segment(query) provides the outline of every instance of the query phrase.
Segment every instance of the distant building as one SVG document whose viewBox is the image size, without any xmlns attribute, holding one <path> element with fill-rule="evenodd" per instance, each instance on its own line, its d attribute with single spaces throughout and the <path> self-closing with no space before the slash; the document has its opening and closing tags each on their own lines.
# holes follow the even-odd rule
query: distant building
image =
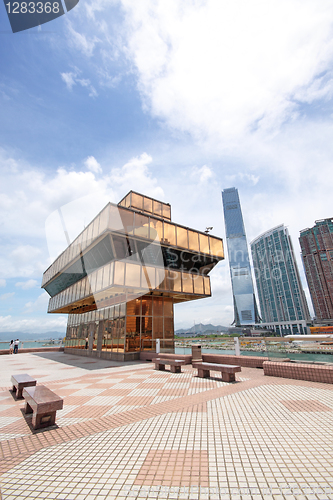
<svg viewBox="0 0 333 500">
<path fill-rule="evenodd" d="M 310 321 L 310 316 L 304 292 L 302 286 L 290 236 L 288 230 L 284 225 L 280 225 L 262 234 L 251 242 L 251 249 L 262 320 L 262 325 L 274 330 L 280 335 L 293 334 L 307 334 L 307 325 Z"/>
<path fill-rule="evenodd" d="M 223 190 L 222 195 L 226 235 L 233 295 L 234 313 L 234 324 L 239 327 L 249 325 L 253 325 L 260 321 L 254 293 L 246 236 L 237 188 L 230 188 Z"/>
<path fill-rule="evenodd" d="M 171 222 L 171 205 L 131 191 L 117 205 L 109 203 L 54 262 L 44 273 L 42 286 L 50 296 L 48 312 L 69 314 L 65 346 L 65 351 L 69 349 L 74 353 L 119 360 L 137 359 L 141 350 L 155 350 L 155 340 L 160 339 L 162 351 L 173 349 L 174 329 L 174 304 L 211 296 L 209 272 L 223 258 L 223 244 L 221 239 Z"/>
<path fill-rule="evenodd" d="M 302 252 L 302 257 L 306 276 L 311 297 L 317 321 L 333 320 L 333 219 L 329 218 L 316 221 L 313 228 L 301 230 L 299 239 Z"/>
</svg>

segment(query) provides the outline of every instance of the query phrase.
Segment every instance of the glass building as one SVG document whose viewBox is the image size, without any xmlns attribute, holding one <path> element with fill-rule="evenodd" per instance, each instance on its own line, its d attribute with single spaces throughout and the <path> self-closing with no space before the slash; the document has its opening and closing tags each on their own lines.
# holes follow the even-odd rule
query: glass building
<svg viewBox="0 0 333 500">
<path fill-rule="evenodd" d="M 302 259 L 312 301 L 317 321 L 333 320 L 333 218 L 315 221 L 315 227 L 302 230 L 299 239 L 302 252 Z"/>
<path fill-rule="evenodd" d="M 310 321 L 310 316 L 297 265 L 290 236 L 288 230 L 284 225 L 280 225 L 262 234 L 251 242 L 251 249 L 263 326 L 268 326 L 281 335 L 302 333 L 307 333 L 307 325 Z"/>
<path fill-rule="evenodd" d="M 223 190 L 222 196 L 227 245 L 232 286 L 234 309 L 234 322 L 235 326 L 240 326 L 253 325 L 260 321 L 255 298 L 250 264 L 246 237 L 241 208 L 237 188 L 230 188 Z"/>
<path fill-rule="evenodd" d="M 109 203 L 53 263 L 44 273 L 42 286 L 50 296 L 48 313 L 68 313 L 68 322 L 65 349 L 80 354 L 120 360 L 138 359 L 140 350 L 155 350 L 155 339 L 160 339 L 162 351 L 172 351 L 174 344 L 174 321 L 173 308 L 174 304 L 211 296 L 210 278 L 208 274 L 224 256 L 222 239 L 171 222 L 171 206 L 131 190 L 117 205 Z"/>
</svg>

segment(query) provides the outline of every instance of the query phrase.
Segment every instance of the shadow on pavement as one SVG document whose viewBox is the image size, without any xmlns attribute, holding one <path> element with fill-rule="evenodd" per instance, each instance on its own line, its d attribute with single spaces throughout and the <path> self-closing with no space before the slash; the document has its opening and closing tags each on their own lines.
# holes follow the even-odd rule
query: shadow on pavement
<svg viewBox="0 0 333 500">
<path fill-rule="evenodd" d="M 108 360 L 77 356 L 70 354 L 66 354 L 62 352 L 41 352 L 37 353 L 31 353 L 32 355 L 53 361 L 59 363 L 75 367 L 93 371 L 94 370 L 98 370 L 106 368 L 109 368 L 142 364 L 142 361 L 133 361 L 121 362 Z"/>
</svg>

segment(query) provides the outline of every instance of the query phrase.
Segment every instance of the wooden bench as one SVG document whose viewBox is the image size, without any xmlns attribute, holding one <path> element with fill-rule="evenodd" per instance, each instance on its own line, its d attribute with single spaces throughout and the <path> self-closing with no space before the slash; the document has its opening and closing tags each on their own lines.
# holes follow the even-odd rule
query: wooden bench
<svg viewBox="0 0 333 500">
<path fill-rule="evenodd" d="M 174 373 L 180 373 L 181 371 L 181 366 L 185 364 L 185 360 L 169 359 L 155 358 L 154 360 L 155 366 L 155 370 L 165 370 L 165 365 L 170 365 L 171 372 Z"/>
<path fill-rule="evenodd" d="M 193 363 L 192 366 L 198 370 L 198 377 L 205 378 L 210 377 L 210 370 L 221 372 L 223 382 L 235 382 L 235 373 L 241 371 L 241 366 L 209 363 L 202 362 L 200 363 Z"/>
<path fill-rule="evenodd" d="M 37 381 L 27 374 L 19 374 L 17 375 L 12 375 L 11 377 L 12 389 L 13 393 L 16 393 L 16 397 L 17 399 L 22 398 L 22 392 L 25 387 L 37 386 L 36 385 Z"/>
<path fill-rule="evenodd" d="M 23 392 L 23 396 L 26 402 L 25 407 L 25 413 L 33 413 L 32 424 L 34 429 L 55 425 L 56 411 L 63 408 L 63 399 L 46 387 L 42 385 L 38 386 L 24 388 Z"/>
</svg>

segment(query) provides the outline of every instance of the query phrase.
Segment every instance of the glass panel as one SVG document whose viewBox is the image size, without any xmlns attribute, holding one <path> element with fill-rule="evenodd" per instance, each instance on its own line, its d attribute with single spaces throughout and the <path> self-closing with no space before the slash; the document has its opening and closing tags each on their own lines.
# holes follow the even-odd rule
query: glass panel
<svg viewBox="0 0 333 500">
<path fill-rule="evenodd" d="M 155 272 L 155 268 L 151 267 L 142 266 L 142 288 L 156 289 Z"/>
<path fill-rule="evenodd" d="M 165 290 L 166 288 L 167 290 L 167 283 L 166 276 L 167 278 L 166 272 L 164 269 L 160 269 L 156 268 L 156 288 Z"/>
<path fill-rule="evenodd" d="M 108 225 L 109 229 L 116 231 L 124 230 L 123 229 L 123 224 L 119 213 L 121 209 L 114 205 L 110 205 L 109 208 L 109 216 Z"/>
<path fill-rule="evenodd" d="M 120 317 L 123 316 L 127 315 L 126 314 L 126 303 L 124 302 L 125 303 L 121 303 L 120 306 L 120 310 L 119 310 L 120 312 L 119 313 Z"/>
<path fill-rule="evenodd" d="M 153 201 L 153 213 L 157 215 L 162 215 L 162 205 L 161 203 L 157 201 Z"/>
<path fill-rule="evenodd" d="M 188 248 L 187 233 L 187 229 L 177 226 L 177 246 Z"/>
<path fill-rule="evenodd" d="M 133 208 L 137 208 L 141 210 L 143 209 L 143 198 L 142 196 L 135 193 L 132 193 L 131 205 Z"/>
<path fill-rule="evenodd" d="M 125 318 L 119 318 L 118 323 L 118 332 L 119 337 L 118 346 L 118 352 L 124 352 L 125 332 Z"/>
<path fill-rule="evenodd" d="M 136 213 L 135 216 L 135 223 L 134 234 L 143 238 L 149 238 L 149 218 L 146 216 Z"/>
<path fill-rule="evenodd" d="M 100 215 L 99 234 L 100 234 L 107 229 L 108 224 L 109 208 L 110 207 L 106 207 L 101 213 Z"/>
<path fill-rule="evenodd" d="M 204 287 L 203 276 L 193 274 L 194 292 L 195 293 L 204 295 Z"/>
<path fill-rule="evenodd" d="M 154 314 L 154 316 L 163 316 L 163 297 L 153 297 L 153 304 L 154 310 L 153 308 Z"/>
<path fill-rule="evenodd" d="M 141 299 L 137 298 L 139 299 L 137 299 L 127 302 L 127 312 L 126 310 L 127 316 L 140 316 L 141 314 Z"/>
<path fill-rule="evenodd" d="M 103 268 L 99 268 L 101 269 L 98 269 L 97 274 L 96 287 L 96 291 L 100 291 L 102 288 L 103 277 L 103 273 L 104 269 Z"/>
<path fill-rule="evenodd" d="M 181 284 L 181 273 L 177 271 L 169 271 L 169 277 L 170 289 L 176 291 L 176 292 L 180 292 L 182 291 Z"/>
<path fill-rule="evenodd" d="M 119 208 L 120 217 L 122 222 L 123 228 L 120 230 L 128 234 L 133 234 L 134 226 L 134 212 L 133 212 Z"/>
<path fill-rule="evenodd" d="M 140 287 L 141 286 L 140 277 L 141 271 L 141 267 L 142 266 L 134 264 L 128 263 L 126 265 L 126 276 L 125 280 L 126 286 Z"/>
<path fill-rule="evenodd" d="M 90 223 L 87 229 L 87 245 L 88 247 L 91 243 L 92 237 L 93 225 L 94 224 Z"/>
<path fill-rule="evenodd" d="M 200 246 L 200 252 L 203 253 L 209 254 L 209 240 L 207 235 L 199 234 Z"/>
<path fill-rule="evenodd" d="M 167 317 L 172 317 L 173 315 L 173 303 L 172 299 L 168 299 L 164 298 L 164 316 Z"/>
<path fill-rule="evenodd" d="M 166 317 L 164 319 L 164 339 L 170 339 L 174 338 L 174 325 L 173 318 L 169 317 L 170 318 Z"/>
<path fill-rule="evenodd" d="M 193 293 L 193 283 L 191 274 L 183 273 L 182 274 L 182 278 L 183 284 L 182 291 L 185 293 Z"/>
<path fill-rule="evenodd" d="M 174 246 L 176 246 L 176 229 L 175 225 L 169 224 L 164 222 L 164 242 Z"/>
<path fill-rule="evenodd" d="M 152 316 L 152 297 L 142 297 L 142 315 L 145 316 Z"/>
<path fill-rule="evenodd" d="M 163 221 L 151 218 L 150 218 L 150 239 L 159 241 L 163 240 Z"/>
<path fill-rule="evenodd" d="M 158 339 L 163 339 L 163 317 L 154 317 L 153 320 L 153 338 L 155 339 L 160 338 Z"/>
<path fill-rule="evenodd" d="M 198 233 L 189 230 L 188 232 L 189 238 L 189 249 L 192 250 L 199 252 L 199 242 Z"/>
<path fill-rule="evenodd" d="M 124 285 L 124 279 L 125 267 L 125 263 L 120 261 L 116 261 L 118 262 L 115 262 L 114 275 L 114 284 L 117 285 Z"/>
<path fill-rule="evenodd" d="M 211 254 L 215 256 L 224 257 L 223 247 L 223 243 L 221 240 L 211 237 L 209 238 L 210 242 L 210 246 Z"/>
<path fill-rule="evenodd" d="M 171 209 L 170 205 L 163 204 L 162 206 L 163 214 L 162 213 L 163 217 L 164 217 L 170 220 L 171 218 Z"/>
<path fill-rule="evenodd" d="M 88 276 L 92 293 L 95 293 L 96 289 L 96 284 L 97 272 L 93 272 Z"/>
<path fill-rule="evenodd" d="M 99 217 L 97 217 L 93 222 L 93 227 L 92 238 L 94 239 L 98 236 L 99 232 Z"/>
<path fill-rule="evenodd" d="M 140 350 L 140 316 L 126 317 L 126 349 L 125 347 L 126 352 L 131 352 Z"/>
<path fill-rule="evenodd" d="M 106 288 L 110 286 L 110 276 L 111 264 L 109 264 L 104 267 L 103 280 L 102 289 Z"/>
<path fill-rule="evenodd" d="M 150 198 L 144 197 L 144 211 L 146 211 L 152 213 L 152 209 L 153 205 L 152 200 Z"/>
<path fill-rule="evenodd" d="M 210 278 L 209 276 L 204 276 L 204 281 L 205 295 L 211 295 Z"/>
</svg>

